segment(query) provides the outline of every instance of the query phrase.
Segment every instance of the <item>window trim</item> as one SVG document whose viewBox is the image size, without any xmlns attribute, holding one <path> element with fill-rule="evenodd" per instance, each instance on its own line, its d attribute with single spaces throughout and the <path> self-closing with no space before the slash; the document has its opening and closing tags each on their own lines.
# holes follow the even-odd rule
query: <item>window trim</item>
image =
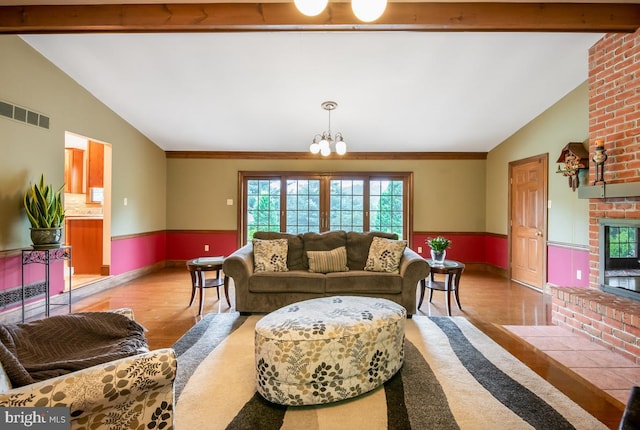
<svg viewBox="0 0 640 430">
<path fill-rule="evenodd" d="M 326 172 L 304 171 L 238 171 L 237 196 L 237 235 L 238 248 L 244 245 L 247 232 L 247 225 L 245 221 L 245 217 L 247 206 L 246 184 L 248 179 L 272 179 L 277 176 L 284 180 L 294 177 L 298 179 L 303 178 L 327 180 L 334 178 L 364 178 L 367 190 L 367 205 L 369 180 L 373 178 L 380 180 L 390 179 L 395 180 L 402 180 L 405 188 L 403 197 L 404 211 L 404 229 L 408 246 L 412 247 L 413 232 L 414 174 L 410 171 L 399 172 L 393 171 L 334 171 Z M 285 198 L 285 192 L 280 198 Z M 281 220 L 284 215 L 281 210 Z"/>
</svg>

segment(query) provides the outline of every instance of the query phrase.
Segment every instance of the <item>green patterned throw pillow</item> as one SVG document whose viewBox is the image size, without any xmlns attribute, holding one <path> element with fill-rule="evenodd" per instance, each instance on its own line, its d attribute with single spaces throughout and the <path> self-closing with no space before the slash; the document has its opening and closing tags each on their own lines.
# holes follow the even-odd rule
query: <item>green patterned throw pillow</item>
<svg viewBox="0 0 640 430">
<path fill-rule="evenodd" d="M 288 239 L 279 239 L 269 240 L 253 239 L 254 265 L 254 272 L 284 272 L 288 271 L 287 263 L 288 243 Z"/>
<path fill-rule="evenodd" d="M 369 271 L 393 273 L 399 273 L 399 266 L 404 250 L 407 246 L 407 242 L 403 240 L 395 240 L 378 237 L 374 237 L 371 244 L 364 270 Z"/>
<path fill-rule="evenodd" d="M 307 251 L 307 256 L 309 263 L 309 272 L 320 273 L 341 272 L 348 271 L 347 262 L 347 256 L 346 247 L 342 246 L 329 251 Z"/>
</svg>

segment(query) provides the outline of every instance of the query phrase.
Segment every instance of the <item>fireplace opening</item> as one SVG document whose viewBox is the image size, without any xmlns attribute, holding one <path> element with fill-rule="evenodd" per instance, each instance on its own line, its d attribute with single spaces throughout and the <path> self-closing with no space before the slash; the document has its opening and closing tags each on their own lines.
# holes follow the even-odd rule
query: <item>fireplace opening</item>
<svg viewBox="0 0 640 430">
<path fill-rule="evenodd" d="M 640 301 L 640 259 L 638 253 L 638 241 L 640 237 L 640 220 L 618 219 L 601 219 L 599 235 L 600 289 L 606 292 Z"/>
</svg>

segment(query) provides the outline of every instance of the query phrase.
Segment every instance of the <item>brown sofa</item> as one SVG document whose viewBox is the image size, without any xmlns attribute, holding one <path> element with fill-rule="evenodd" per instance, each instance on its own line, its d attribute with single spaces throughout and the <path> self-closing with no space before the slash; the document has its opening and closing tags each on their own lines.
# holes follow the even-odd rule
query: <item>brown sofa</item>
<svg viewBox="0 0 640 430">
<path fill-rule="evenodd" d="M 254 272 L 253 243 L 247 244 L 225 259 L 223 266 L 224 273 L 233 279 L 235 287 L 236 310 L 242 313 L 258 313 L 269 312 L 298 301 L 327 296 L 347 295 L 377 297 L 389 299 L 405 307 L 409 316 L 416 312 L 416 289 L 418 282 L 426 277 L 429 271 L 427 262 L 409 247 L 405 248 L 399 264 L 399 273 L 389 273 L 364 270 L 373 236 L 396 240 L 398 235 L 379 232 L 359 233 L 339 230 L 322 233 L 306 233 L 297 235 L 271 232 L 256 232 L 253 238 L 267 240 L 287 238 L 288 244 L 286 272 Z M 346 246 L 348 272 L 314 273 L 310 272 L 306 251 L 328 251 L 342 246 Z"/>
</svg>

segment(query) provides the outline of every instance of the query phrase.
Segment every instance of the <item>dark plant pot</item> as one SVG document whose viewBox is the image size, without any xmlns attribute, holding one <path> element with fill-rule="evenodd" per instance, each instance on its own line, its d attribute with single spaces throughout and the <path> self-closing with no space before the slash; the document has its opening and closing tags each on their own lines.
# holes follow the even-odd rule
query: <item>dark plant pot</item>
<svg viewBox="0 0 640 430">
<path fill-rule="evenodd" d="M 34 250 L 35 249 L 51 249 L 61 247 L 62 227 L 56 228 L 31 228 L 31 233 L 30 234 Z"/>
</svg>

